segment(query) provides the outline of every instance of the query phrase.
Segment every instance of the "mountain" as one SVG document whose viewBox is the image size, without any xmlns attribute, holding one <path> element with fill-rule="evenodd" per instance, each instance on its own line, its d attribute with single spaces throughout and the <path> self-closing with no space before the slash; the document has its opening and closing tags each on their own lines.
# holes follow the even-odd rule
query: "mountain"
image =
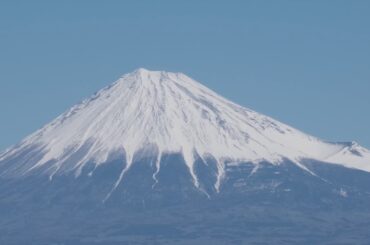
<svg viewBox="0 0 370 245">
<path fill-rule="evenodd" d="M 252 242 L 279 243 L 283 242 L 300 243 L 334 242 L 369 243 L 370 237 L 366 231 L 370 226 L 369 220 L 370 189 L 370 151 L 353 142 L 347 143 L 333 143 L 324 141 L 263 115 L 229 101 L 184 74 L 140 69 L 123 76 L 115 82 L 69 110 L 19 143 L 0 154 L 0 242 L 7 244 L 24 244 L 31 238 L 37 244 L 63 243 L 68 244 L 122 244 L 146 244 L 149 239 L 158 243 L 224 244 Z M 269 239 L 261 240 L 271 229 L 276 236 Z M 329 239 L 324 233 L 329 232 L 335 234 Z M 304 231 L 297 229 L 297 225 L 307 227 Z M 251 228 L 255 231 L 252 236 L 248 235 Z M 33 231 L 24 230 L 31 225 Z"/>
</svg>

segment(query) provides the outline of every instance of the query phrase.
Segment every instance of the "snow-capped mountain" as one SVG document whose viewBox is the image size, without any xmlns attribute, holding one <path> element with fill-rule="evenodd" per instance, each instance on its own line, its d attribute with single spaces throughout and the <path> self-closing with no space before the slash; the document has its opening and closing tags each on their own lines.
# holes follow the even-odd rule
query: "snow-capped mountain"
<svg viewBox="0 0 370 245">
<path fill-rule="evenodd" d="M 113 153 L 124 152 L 126 163 L 116 184 L 117 186 L 131 166 L 134 158 L 150 155 L 156 156 L 156 171 L 153 175 L 154 181 L 160 169 L 161 155 L 171 153 L 181 153 L 190 172 L 195 186 L 199 186 L 198 177 L 194 170 L 194 162 L 196 157 L 203 159 L 211 158 L 217 161 L 218 175 L 215 187 L 219 189 L 225 170 L 225 162 L 241 163 L 250 162 L 257 164 L 264 161 L 274 164 L 278 164 L 287 158 L 305 170 L 310 171 L 301 163 L 301 159 L 313 159 L 323 162 L 339 164 L 347 167 L 370 171 L 370 152 L 356 143 L 330 143 L 306 134 L 266 116 L 236 104 L 222 97 L 211 90 L 183 74 L 160 71 L 149 71 L 145 69 L 139 69 L 123 76 L 111 85 L 103 89 L 90 98 L 75 106 L 38 131 L 26 138 L 18 145 L 9 149 L 0 156 L 0 162 L 21 154 L 29 149 L 37 153 L 37 157 L 25 157 L 18 162 L 2 171 L 1 175 L 19 175 L 30 174 L 39 168 L 47 166 L 43 172 L 51 177 L 71 171 L 78 177 L 85 164 L 92 161 L 98 166 L 105 163 Z M 71 158 L 80 150 L 88 145 L 88 149 L 71 163 Z"/>
<path fill-rule="evenodd" d="M 337 244 L 347 240 L 349 244 L 369 244 L 370 196 L 370 152 L 356 143 L 330 143 L 309 135 L 275 120 L 229 101 L 184 74 L 139 69 L 126 75 L 69 110 L 24 140 L 0 154 L 0 244 L 105 244 L 252 244 L 256 243 L 277 244 Z"/>
</svg>

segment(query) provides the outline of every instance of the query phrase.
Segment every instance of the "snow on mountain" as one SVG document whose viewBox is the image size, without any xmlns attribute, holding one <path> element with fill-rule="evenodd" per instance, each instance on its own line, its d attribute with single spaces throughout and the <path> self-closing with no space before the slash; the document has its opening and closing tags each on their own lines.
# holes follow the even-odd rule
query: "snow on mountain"
<svg viewBox="0 0 370 245">
<path fill-rule="evenodd" d="M 359 145 L 355 142 L 351 142 L 349 143 L 345 143 L 339 144 L 342 146 L 340 150 L 332 155 L 326 158 L 322 160 L 324 161 L 333 163 L 337 163 L 347 167 L 352 168 L 363 170 L 369 172 L 370 172 L 370 151 Z"/>
<path fill-rule="evenodd" d="M 302 168 L 308 170 L 300 163 L 302 159 L 313 159 L 359 169 L 370 172 L 370 151 L 354 143 L 329 143 L 308 135 L 275 120 L 238 105 L 220 96 L 182 73 L 176 73 L 140 69 L 125 75 L 111 85 L 99 91 L 92 97 L 73 107 L 50 123 L 25 139 L 19 144 L 0 154 L 0 162 L 23 153 L 33 147 L 42 152 L 42 157 L 32 162 L 32 166 L 26 169 L 22 168 L 23 162 L 18 162 L 20 174 L 30 173 L 48 163 L 53 162 L 47 173 L 50 177 L 68 170 L 78 176 L 86 163 L 93 161 L 98 165 L 106 162 L 111 154 L 118 151 L 124 152 L 127 163 L 115 185 L 117 186 L 130 168 L 135 154 L 151 154 L 157 157 L 156 166 L 157 170 L 153 177 L 160 171 L 161 155 L 168 153 L 181 153 L 194 180 L 194 184 L 198 187 L 198 179 L 193 167 L 194 159 L 198 156 L 204 159 L 211 157 L 218 162 L 218 180 L 215 187 L 218 188 L 223 177 L 225 160 L 237 163 L 252 162 L 257 164 L 262 161 L 278 164 L 288 158 Z M 72 168 L 63 168 L 63 163 L 85 145 L 89 145 L 88 149 Z"/>
</svg>

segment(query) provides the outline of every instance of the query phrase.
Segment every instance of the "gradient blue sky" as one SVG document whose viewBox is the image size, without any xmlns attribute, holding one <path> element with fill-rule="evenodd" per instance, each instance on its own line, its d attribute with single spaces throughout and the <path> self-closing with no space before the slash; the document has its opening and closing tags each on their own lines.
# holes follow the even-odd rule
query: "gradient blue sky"
<svg viewBox="0 0 370 245">
<path fill-rule="evenodd" d="M 140 67 L 156 70 L 180 71 L 185 73 L 228 98 L 242 105 L 268 115 L 313 135 L 332 141 L 348 141 L 355 140 L 369 148 L 370 140 L 370 1 L 322 1 L 246 1 L 166 0 L 130 1 L 30 1 L 2 0 L 0 4 L 0 150 L 17 142 L 90 94 L 114 81 L 121 75 Z"/>
</svg>

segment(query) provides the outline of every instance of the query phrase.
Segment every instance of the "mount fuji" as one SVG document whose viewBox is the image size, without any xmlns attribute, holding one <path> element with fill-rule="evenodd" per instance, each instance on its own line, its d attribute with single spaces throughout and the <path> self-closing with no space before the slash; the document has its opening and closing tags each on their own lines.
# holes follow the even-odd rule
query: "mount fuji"
<svg viewBox="0 0 370 245">
<path fill-rule="evenodd" d="M 196 244 L 295 243 L 306 244 L 321 243 L 366 244 L 370 242 L 370 151 L 355 142 L 328 142 L 306 134 L 292 127 L 227 100 L 184 74 L 140 69 L 121 77 L 117 81 L 75 106 L 16 145 L 0 153 L 0 244 L 9 244 Z"/>
</svg>

